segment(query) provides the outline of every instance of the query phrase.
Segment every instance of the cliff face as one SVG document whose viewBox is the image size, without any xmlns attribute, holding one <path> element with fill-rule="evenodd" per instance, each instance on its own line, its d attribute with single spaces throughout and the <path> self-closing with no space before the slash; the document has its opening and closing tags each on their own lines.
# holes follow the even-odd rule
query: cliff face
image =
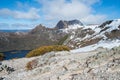
<svg viewBox="0 0 120 80">
<path fill-rule="evenodd" d="M 60 20 L 55 27 L 57 29 L 62 29 L 69 28 L 69 26 L 74 25 L 84 26 L 83 25 L 83 23 L 82 23 L 78 20 L 75 19 L 75 20 L 66 21 Z"/>
</svg>

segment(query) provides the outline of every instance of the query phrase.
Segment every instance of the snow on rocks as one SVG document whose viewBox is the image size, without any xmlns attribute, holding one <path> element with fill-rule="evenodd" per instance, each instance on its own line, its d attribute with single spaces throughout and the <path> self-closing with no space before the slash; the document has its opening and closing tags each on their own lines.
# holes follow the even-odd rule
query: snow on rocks
<svg viewBox="0 0 120 80">
<path fill-rule="evenodd" d="M 103 47 L 101 48 L 113 49 L 111 48 L 120 46 L 120 40 L 116 39 L 117 40 L 108 40 L 106 41 L 102 40 L 99 42 L 95 44 L 84 47 L 76 49 L 71 50 L 71 52 L 76 53 L 81 52 L 85 52 L 92 51 L 98 48 Z"/>
<path fill-rule="evenodd" d="M 106 31 L 111 32 L 113 30 L 117 30 L 115 29 L 119 30 L 118 26 L 120 25 L 120 19 L 117 19 L 113 20 L 111 24 L 105 26 L 110 28 Z"/>
</svg>

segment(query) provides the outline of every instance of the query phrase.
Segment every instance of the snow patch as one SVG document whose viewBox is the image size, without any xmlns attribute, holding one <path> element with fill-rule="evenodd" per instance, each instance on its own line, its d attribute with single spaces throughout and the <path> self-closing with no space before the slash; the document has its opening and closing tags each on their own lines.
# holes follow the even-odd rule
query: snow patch
<svg viewBox="0 0 120 80">
<path fill-rule="evenodd" d="M 95 44 L 81 48 L 72 50 L 70 51 L 74 53 L 81 52 L 85 52 L 92 51 L 100 47 L 111 49 L 111 48 L 120 46 L 120 40 L 116 39 L 117 40 L 114 40 L 110 41 L 112 40 L 108 41 L 110 40 L 106 41 L 101 41 L 96 44 Z"/>
<path fill-rule="evenodd" d="M 82 28 L 84 27 L 78 24 L 73 24 L 75 25 L 69 25 L 67 29 L 75 29 Z"/>
<path fill-rule="evenodd" d="M 85 25 L 84 28 L 85 29 L 91 28 L 93 30 L 100 25 Z"/>
<path fill-rule="evenodd" d="M 120 19 L 118 19 L 114 20 L 111 24 L 105 26 L 107 27 L 109 27 L 111 28 L 107 29 L 108 32 L 112 32 L 110 31 L 114 30 L 118 29 L 116 30 L 120 29 L 118 27 L 120 24 Z"/>
</svg>

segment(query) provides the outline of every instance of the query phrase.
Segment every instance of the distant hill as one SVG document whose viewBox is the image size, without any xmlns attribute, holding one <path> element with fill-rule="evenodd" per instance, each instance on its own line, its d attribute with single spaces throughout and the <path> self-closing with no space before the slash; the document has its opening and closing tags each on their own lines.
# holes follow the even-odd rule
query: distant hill
<svg viewBox="0 0 120 80">
<path fill-rule="evenodd" d="M 38 47 L 45 45 L 53 45 L 58 43 L 60 39 L 66 35 L 66 33 L 63 33 L 58 30 L 53 29 L 49 28 L 44 27 L 46 26 L 39 25 L 37 26 L 33 29 L 31 31 L 25 32 L 19 32 L 21 31 L 17 32 L 10 32 L 12 33 L 4 32 L 0 32 L 0 50 L 1 52 L 5 51 L 16 50 L 31 50 Z"/>
</svg>

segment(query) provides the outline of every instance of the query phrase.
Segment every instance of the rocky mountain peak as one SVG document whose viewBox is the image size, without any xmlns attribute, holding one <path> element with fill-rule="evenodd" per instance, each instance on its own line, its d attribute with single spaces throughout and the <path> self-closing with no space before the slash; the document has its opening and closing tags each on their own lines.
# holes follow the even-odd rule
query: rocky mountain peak
<svg viewBox="0 0 120 80">
<path fill-rule="evenodd" d="M 68 26 L 74 25 L 78 25 L 83 26 L 82 22 L 78 21 L 80 20 L 74 19 L 76 20 L 64 21 L 66 20 L 62 21 L 64 20 L 60 20 L 57 24 L 55 28 L 58 29 L 63 29 L 68 28 Z"/>
<path fill-rule="evenodd" d="M 98 27 L 102 28 L 106 27 L 105 26 L 110 24 L 110 22 L 111 24 L 113 20 L 109 20 L 105 22 Z"/>
<path fill-rule="evenodd" d="M 68 24 L 67 25 L 67 21 L 60 20 L 57 24 L 55 28 L 58 29 L 60 29 L 67 28 Z"/>
<path fill-rule="evenodd" d="M 74 20 L 72 20 L 68 21 L 68 25 L 73 25 L 78 24 L 82 26 L 83 24 L 83 23 L 76 19 Z"/>
<path fill-rule="evenodd" d="M 38 25 L 33 29 L 29 32 L 31 33 L 35 33 L 45 29 L 47 28 L 41 24 Z"/>
</svg>

